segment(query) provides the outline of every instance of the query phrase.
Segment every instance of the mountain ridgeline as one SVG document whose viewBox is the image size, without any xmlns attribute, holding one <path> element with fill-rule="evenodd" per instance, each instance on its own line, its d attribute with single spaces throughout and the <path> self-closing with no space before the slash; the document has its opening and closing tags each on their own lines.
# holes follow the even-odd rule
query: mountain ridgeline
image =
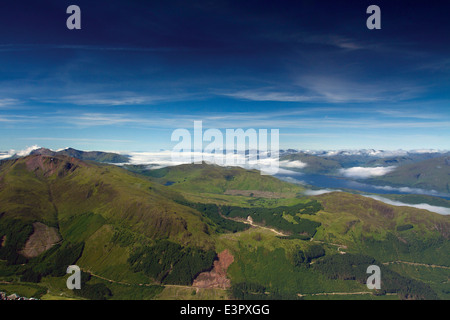
<svg viewBox="0 0 450 320">
<path fill-rule="evenodd" d="M 53 151 L 45 148 L 42 148 L 31 151 L 30 155 L 35 155 L 58 156 L 65 156 L 87 161 L 94 161 L 108 163 L 125 163 L 129 162 L 129 156 L 119 154 L 115 153 L 95 151 L 82 151 L 71 148 L 69 148 L 59 151 Z"/>
</svg>

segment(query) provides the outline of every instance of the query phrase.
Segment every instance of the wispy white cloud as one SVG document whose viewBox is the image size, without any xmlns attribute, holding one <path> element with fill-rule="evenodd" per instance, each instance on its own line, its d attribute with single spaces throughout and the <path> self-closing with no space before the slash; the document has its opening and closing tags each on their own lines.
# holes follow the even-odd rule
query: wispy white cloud
<svg viewBox="0 0 450 320">
<path fill-rule="evenodd" d="M 148 105 L 171 101 L 188 100 L 197 95 L 191 94 L 184 94 L 180 93 L 174 94 L 144 94 L 126 91 L 124 92 L 102 93 L 87 93 L 63 96 L 57 98 L 35 99 L 43 102 L 56 104 L 65 103 L 83 106 L 110 106 L 141 105 Z"/>
<path fill-rule="evenodd" d="M 291 128 L 314 129 L 320 128 L 333 129 L 413 129 L 442 128 L 447 130 L 450 126 L 450 119 L 443 114 L 439 120 L 422 119 L 399 121 L 392 119 L 379 119 L 360 116 L 356 117 L 352 111 L 342 111 L 340 116 L 336 115 L 324 117 L 324 115 L 311 109 L 297 110 L 291 110 L 259 113 L 237 112 L 227 114 L 223 113 L 205 113 L 196 115 L 155 112 L 150 115 L 146 114 L 94 112 L 86 112 L 74 110 L 69 114 L 65 111 L 26 116 L 19 114 L 1 115 L 0 121 L 11 124 L 20 123 L 51 123 L 64 124 L 87 127 L 92 126 L 107 126 L 130 125 L 162 128 L 191 128 L 194 120 L 203 120 L 204 127 L 215 128 Z M 290 133 L 282 132 L 283 136 Z M 352 116 L 345 116 L 350 112 Z M 309 135 L 318 133 L 305 133 Z"/>
<path fill-rule="evenodd" d="M 239 91 L 227 93 L 222 93 L 221 95 L 237 99 L 247 100 L 254 101 L 267 101 L 290 102 L 304 102 L 317 100 L 320 98 L 317 97 L 295 93 L 296 92 L 283 92 L 271 91 L 271 89 L 263 88 L 262 89 L 248 90 Z"/>
<path fill-rule="evenodd" d="M 431 59 L 424 63 L 419 65 L 418 68 L 420 70 L 428 70 L 434 72 L 447 72 L 450 68 L 450 59 L 448 58 L 434 58 L 436 59 Z"/>
<path fill-rule="evenodd" d="M 345 103 L 365 103 L 388 102 L 398 102 L 414 98 L 425 91 L 425 87 L 416 85 L 405 81 L 399 82 L 384 82 L 380 81 L 367 83 L 363 81 L 351 79 L 346 75 L 342 75 L 317 73 L 305 74 L 298 76 L 293 76 L 292 82 L 288 90 L 285 85 L 278 87 L 264 87 L 224 92 L 222 91 L 213 91 L 214 94 L 242 100 L 257 101 L 292 102 L 313 102 L 318 103 L 323 102 L 336 104 Z"/>
<path fill-rule="evenodd" d="M 375 176 L 382 176 L 392 171 L 397 167 L 394 166 L 391 166 L 387 167 L 356 167 L 340 169 L 339 172 L 342 175 L 346 177 L 363 179 Z"/>
<path fill-rule="evenodd" d="M 387 102 L 407 100 L 416 97 L 420 93 L 424 91 L 424 87 L 419 87 L 410 83 L 397 83 L 393 82 L 387 83 L 378 81 L 369 83 L 353 80 L 346 77 L 337 75 L 306 74 L 299 77 L 296 82 L 298 86 L 310 92 L 314 95 L 320 97 L 318 100 L 333 103 L 337 103 L 354 102 L 358 103 L 373 102 Z"/>
<path fill-rule="evenodd" d="M 410 118 L 423 119 L 434 120 L 441 119 L 442 117 L 442 113 L 436 113 L 426 112 L 418 110 L 411 110 L 411 108 L 408 110 L 404 110 L 386 109 L 380 108 L 382 109 L 378 109 L 374 110 L 375 112 L 388 117 L 393 118 Z"/>
<path fill-rule="evenodd" d="M 325 45 L 347 50 L 358 50 L 365 49 L 369 48 L 369 45 L 365 44 L 358 40 L 336 34 L 323 34 L 321 35 L 312 35 L 300 37 L 297 37 L 298 41 L 305 43 L 316 44 L 320 44 Z"/>
<path fill-rule="evenodd" d="M 12 106 L 14 106 L 20 103 L 21 102 L 17 99 L 9 98 L 3 98 L 1 99 L 0 100 L 0 108 Z"/>
<path fill-rule="evenodd" d="M 253 116 L 247 113 L 236 113 L 222 117 L 215 114 L 190 115 L 162 113 L 154 113 L 150 116 L 144 115 L 122 113 L 86 112 L 74 112 L 68 114 L 64 112 L 46 113 L 39 116 L 7 115 L 0 116 L 0 122 L 13 125 L 30 123 L 35 124 L 55 124 L 81 127 L 104 126 L 133 126 L 171 129 L 172 128 L 192 128 L 195 120 L 203 120 L 205 128 L 216 128 L 220 129 L 233 128 L 264 128 L 268 129 L 275 128 L 290 129 L 311 129 L 326 128 L 327 130 L 338 129 L 430 129 L 442 128 L 447 130 L 450 126 L 450 121 L 444 117 L 440 120 L 430 121 L 389 121 L 378 119 L 342 118 L 332 117 L 324 118 L 319 116 L 304 118 L 296 115 L 279 117 L 269 112 Z M 306 133 L 306 135 L 317 135 L 317 133 Z M 290 133 L 281 132 L 282 136 Z"/>
<path fill-rule="evenodd" d="M 320 45 L 337 49 L 342 49 L 348 51 L 368 49 L 380 49 L 380 46 L 375 46 L 369 43 L 366 43 L 360 40 L 359 40 L 338 34 L 327 34 L 311 33 L 298 32 L 289 34 L 283 33 L 284 34 L 276 33 L 269 33 L 263 34 L 260 36 L 273 41 L 282 42 L 291 44 L 298 43 L 296 44 L 316 45 Z"/>
<path fill-rule="evenodd" d="M 419 204 L 409 204 L 398 201 L 391 200 L 380 196 L 369 195 L 365 195 L 365 196 L 385 203 L 390 205 L 397 206 L 406 206 L 426 210 L 437 213 L 443 215 L 450 215 L 450 208 L 443 207 L 430 205 L 425 203 Z"/>
<path fill-rule="evenodd" d="M 61 100 L 64 102 L 79 105 L 105 105 L 110 106 L 131 105 L 135 105 L 147 103 L 152 103 L 159 100 L 157 97 L 132 96 L 126 97 L 103 97 L 99 95 L 86 95 L 75 95 L 63 97 Z"/>
</svg>

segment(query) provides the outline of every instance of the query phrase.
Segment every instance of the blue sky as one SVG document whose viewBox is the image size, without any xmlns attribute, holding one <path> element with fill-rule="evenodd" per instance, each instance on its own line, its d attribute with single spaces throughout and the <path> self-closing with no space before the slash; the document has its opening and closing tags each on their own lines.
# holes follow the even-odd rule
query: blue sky
<svg viewBox="0 0 450 320">
<path fill-rule="evenodd" d="M 316 149 L 419 149 L 423 148 L 450 149 L 450 50 L 448 14 L 450 5 L 442 2 L 418 1 L 265 1 L 60 1 L 5 1 L 0 12 L 0 150 L 19 149 L 34 145 L 56 149 L 70 147 L 87 150 L 142 151 L 172 148 L 176 144 L 169 139 L 175 128 L 193 128 L 193 120 L 203 120 L 203 128 L 231 128 L 280 129 L 281 148 Z M 72 4 L 80 5 L 82 15 L 82 30 L 67 30 L 65 9 Z M 366 29 L 366 7 L 375 3 L 381 7 L 382 30 Z"/>
</svg>

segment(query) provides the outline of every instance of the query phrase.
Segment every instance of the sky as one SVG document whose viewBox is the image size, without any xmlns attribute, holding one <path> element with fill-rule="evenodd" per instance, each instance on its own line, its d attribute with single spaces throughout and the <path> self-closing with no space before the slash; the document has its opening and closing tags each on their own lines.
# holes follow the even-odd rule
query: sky
<svg viewBox="0 0 450 320">
<path fill-rule="evenodd" d="M 203 1 L 189 0 L 139 1 L 26 0 L 22 1 L 3 1 L 0 7 L 0 151 L 19 150 L 35 145 L 55 149 L 69 147 L 84 150 L 125 151 L 147 151 L 173 148 L 176 142 L 171 141 L 171 133 L 178 128 L 192 129 L 195 121 L 203 121 L 203 129 L 280 129 L 280 147 L 308 150 L 364 149 L 403 150 L 428 148 L 450 150 L 450 42 L 449 3 L 441 1 L 383 1 L 379 0 L 329 1 L 318 0 L 276 1 Z M 66 8 L 73 3 L 81 8 L 81 30 L 68 30 Z M 381 30 L 368 30 L 366 8 L 374 3 L 381 8 Z"/>
</svg>

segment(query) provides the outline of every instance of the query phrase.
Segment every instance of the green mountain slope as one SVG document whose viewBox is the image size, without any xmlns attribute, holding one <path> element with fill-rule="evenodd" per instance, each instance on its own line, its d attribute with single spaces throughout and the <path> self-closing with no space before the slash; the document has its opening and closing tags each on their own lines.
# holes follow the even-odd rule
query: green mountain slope
<svg viewBox="0 0 450 320">
<path fill-rule="evenodd" d="M 224 167 L 204 163 L 202 164 L 188 164 L 154 170 L 147 170 L 138 166 L 127 166 L 127 169 L 152 177 L 154 181 L 169 186 L 173 189 L 187 192 L 202 193 L 209 193 L 222 194 L 227 191 L 232 190 L 248 190 L 263 191 L 281 193 L 296 193 L 304 190 L 302 187 L 287 183 L 268 175 L 262 175 L 258 170 L 248 170 L 238 167 Z"/>
<path fill-rule="evenodd" d="M 450 236 L 450 217 L 427 211 L 409 207 L 395 207 L 363 196 L 338 192 L 313 197 L 323 205 L 324 209 L 311 218 L 322 223 L 316 234 L 315 239 L 347 246 L 351 251 L 370 255 L 384 262 L 396 260 L 403 260 L 450 266 L 450 258 L 448 254 L 450 250 L 449 242 Z"/>
<path fill-rule="evenodd" d="M 404 187 L 404 186 L 431 190 L 435 190 L 441 192 L 450 193 L 450 156 L 445 156 L 414 163 L 402 165 L 385 175 L 367 180 L 367 182 L 380 185 L 387 185 L 397 187 Z"/>
<path fill-rule="evenodd" d="M 0 260 L 6 261 L 6 270 L 0 269 L 0 275 L 5 272 L 20 276 L 23 281 L 39 282 L 42 277 L 63 277 L 68 265 L 76 263 L 85 270 L 118 281 L 126 280 L 135 283 L 157 284 L 167 279 L 176 284 L 181 280 L 184 285 L 198 273 L 211 267 L 214 254 L 214 242 L 210 235 L 206 221 L 199 212 L 173 201 L 181 196 L 167 188 L 115 166 L 87 163 L 77 159 L 61 156 L 34 155 L 4 162 L 0 167 L 0 237 L 2 244 L 0 248 Z M 182 250 L 183 254 L 175 254 L 167 258 L 167 266 L 156 275 L 143 267 L 137 269 L 129 259 L 136 250 L 149 252 L 163 241 Z M 32 236 L 45 242 L 45 234 L 35 235 L 33 226 L 37 222 L 56 229 L 62 240 L 40 255 L 26 259 L 19 253 Z M 194 265 L 186 264 L 186 260 L 200 262 Z"/>
<path fill-rule="evenodd" d="M 265 299 L 269 298 L 290 299 L 300 298 L 307 299 L 332 298 L 343 299 L 388 299 L 397 297 L 403 299 L 449 299 L 448 292 L 442 289 L 442 281 L 448 280 L 442 275 L 450 269 L 449 252 L 450 217 L 408 207 L 395 207 L 358 195 L 337 192 L 314 197 L 324 208 L 312 215 L 306 215 L 307 219 L 321 223 L 313 238 L 308 241 L 280 237 L 266 229 L 251 229 L 233 236 L 225 235 L 220 238 L 220 246 L 229 248 L 235 257 L 235 261 L 230 267 L 229 272 L 234 282 L 232 294 L 245 299 Z M 376 264 L 382 268 L 382 289 L 379 296 L 373 296 L 364 284 L 367 278 L 366 267 Z M 415 262 L 427 271 L 410 278 L 410 274 L 396 273 L 392 266 L 414 266 Z M 304 214 L 298 213 L 299 217 L 304 218 Z M 427 279 L 426 284 L 420 279 Z"/>
<path fill-rule="evenodd" d="M 133 175 L 127 171 L 115 166 L 93 164 L 62 156 L 55 157 L 37 155 L 11 161 L 2 165 L 0 171 L 0 193 L 2 218 L 13 218 L 18 217 L 30 220 L 40 220 L 54 225 L 60 221 L 89 212 L 100 215 L 106 219 L 122 224 L 149 237 L 178 237 L 178 240 L 195 241 L 195 235 L 201 235 L 197 232 L 199 219 L 192 219 L 193 212 L 181 207 L 169 198 L 176 195 L 164 187 Z M 192 229 L 188 222 L 193 222 Z"/>
</svg>

